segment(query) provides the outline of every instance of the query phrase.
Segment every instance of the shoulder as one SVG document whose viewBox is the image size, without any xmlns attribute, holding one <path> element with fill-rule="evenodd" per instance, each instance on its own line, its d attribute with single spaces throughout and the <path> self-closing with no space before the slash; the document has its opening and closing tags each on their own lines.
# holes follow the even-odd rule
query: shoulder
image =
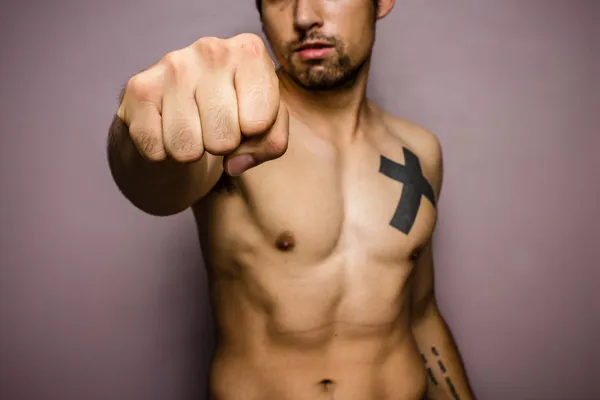
<svg viewBox="0 0 600 400">
<path fill-rule="evenodd" d="M 432 132 L 426 128 L 408 120 L 392 116 L 388 114 L 384 114 L 384 122 L 390 134 L 407 145 L 412 150 L 417 154 L 422 161 L 437 165 L 442 163 L 442 150 L 440 142 L 437 136 Z"/>
<path fill-rule="evenodd" d="M 409 120 L 383 113 L 383 120 L 388 132 L 406 148 L 417 156 L 421 165 L 424 174 L 429 178 L 437 193 L 440 191 L 443 178 L 443 153 L 441 144 L 437 136 L 430 130 Z"/>
</svg>

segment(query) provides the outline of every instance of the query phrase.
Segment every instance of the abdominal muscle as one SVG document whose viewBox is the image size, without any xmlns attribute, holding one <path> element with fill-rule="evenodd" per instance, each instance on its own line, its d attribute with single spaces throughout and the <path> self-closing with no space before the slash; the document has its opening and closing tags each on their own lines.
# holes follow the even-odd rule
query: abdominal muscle
<svg viewBox="0 0 600 400">
<path fill-rule="evenodd" d="M 407 311 L 401 311 L 393 321 L 371 324 L 337 320 L 334 314 L 327 320 L 320 319 L 320 325 L 304 329 L 284 330 L 278 321 L 273 307 L 265 307 L 246 295 L 250 292 L 237 280 L 219 280 L 212 285 L 216 315 L 220 333 L 211 371 L 210 384 L 211 400 L 302 400 L 325 399 L 348 400 L 420 400 L 425 392 L 426 378 L 421 360 L 412 336 Z"/>
</svg>

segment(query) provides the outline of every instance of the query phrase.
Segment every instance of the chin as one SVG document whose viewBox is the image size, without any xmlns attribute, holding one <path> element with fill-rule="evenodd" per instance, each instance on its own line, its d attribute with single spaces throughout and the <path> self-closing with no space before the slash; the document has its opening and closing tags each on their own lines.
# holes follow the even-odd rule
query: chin
<svg viewBox="0 0 600 400">
<path fill-rule="evenodd" d="M 294 74 L 290 74 L 290 76 L 297 84 L 305 89 L 309 90 L 318 91 L 331 90 L 339 87 L 343 85 L 343 80 L 339 76 L 333 75 L 315 74 L 309 73 Z"/>
<path fill-rule="evenodd" d="M 358 70 L 352 69 L 342 69 L 337 68 L 330 70 L 316 70 L 308 71 L 293 78 L 298 82 L 301 83 L 303 87 L 310 90 L 321 91 L 345 89 L 353 86 L 356 81 Z"/>
<path fill-rule="evenodd" d="M 285 71 L 292 80 L 304 89 L 318 91 L 327 90 L 331 90 L 342 86 L 345 80 L 345 73 L 337 68 L 328 67 L 323 65 L 308 65 L 294 65 Z"/>
<path fill-rule="evenodd" d="M 292 60 L 286 72 L 297 84 L 305 89 L 315 91 L 325 91 L 345 89 L 353 86 L 362 68 L 364 61 L 357 64 L 351 60 L 348 56 L 337 57 L 324 59 L 319 62 L 309 62 Z"/>
</svg>

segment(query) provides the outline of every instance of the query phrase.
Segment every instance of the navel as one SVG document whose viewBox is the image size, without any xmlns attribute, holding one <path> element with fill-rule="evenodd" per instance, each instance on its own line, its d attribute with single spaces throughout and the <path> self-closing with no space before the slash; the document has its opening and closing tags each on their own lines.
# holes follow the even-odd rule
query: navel
<svg viewBox="0 0 600 400">
<path fill-rule="evenodd" d="M 323 391 L 331 394 L 333 399 L 333 392 L 335 388 L 335 384 L 333 380 L 329 379 L 324 379 L 319 382 L 319 385 L 322 387 Z"/>
<path fill-rule="evenodd" d="M 284 251 L 291 251 L 295 246 L 295 239 L 291 232 L 287 231 L 285 231 L 279 235 L 275 243 L 275 245 L 279 250 Z"/>
</svg>

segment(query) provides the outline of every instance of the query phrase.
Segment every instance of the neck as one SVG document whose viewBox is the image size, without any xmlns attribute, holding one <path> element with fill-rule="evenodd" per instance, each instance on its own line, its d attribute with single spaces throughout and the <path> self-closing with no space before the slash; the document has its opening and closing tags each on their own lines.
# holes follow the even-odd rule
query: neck
<svg viewBox="0 0 600 400">
<path fill-rule="evenodd" d="M 368 60 L 359 71 L 354 82 L 346 87 L 323 91 L 311 91 L 300 86 L 279 68 L 277 72 L 279 77 L 282 100 L 286 103 L 291 116 L 297 119 L 302 123 L 309 126 L 317 133 L 332 138 L 353 137 L 366 121 L 368 114 L 368 103 L 366 97 L 366 90 L 369 65 Z"/>
</svg>

